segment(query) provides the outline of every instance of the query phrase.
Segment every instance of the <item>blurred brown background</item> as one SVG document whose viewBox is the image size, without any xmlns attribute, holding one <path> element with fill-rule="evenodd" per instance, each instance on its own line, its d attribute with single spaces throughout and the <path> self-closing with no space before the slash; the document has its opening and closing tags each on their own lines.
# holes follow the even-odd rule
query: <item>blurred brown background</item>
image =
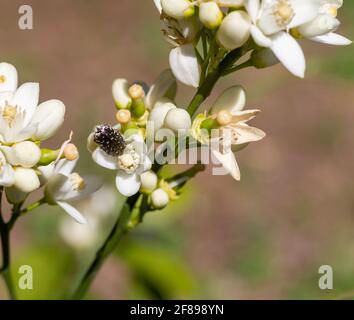
<svg viewBox="0 0 354 320">
<path fill-rule="evenodd" d="M 354 294 L 354 138 L 354 72 L 353 47 L 339 48 L 303 42 L 308 64 L 307 78 L 303 80 L 295 78 L 280 66 L 261 71 L 245 70 L 218 83 L 214 97 L 230 84 L 242 84 L 248 92 L 248 107 L 262 108 L 263 112 L 253 124 L 267 132 L 265 140 L 246 149 L 238 155 L 243 180 L 238 184 L 229 177 L 212 177 L 209 170 L 198 177 L 181 199 L 164 212 L 151 214 L 143 225 L 125 240 L 116 256 L 110 259 L 100 273 L 90 293 L 90 297 L 100 299 L 141 298 L 284 299 L 351 298 Z M 2 0 L 0 16 L 0 60 L 14 64 L 18 70 L 21 82 L 36 81 L 41 85 L 41 101 L 51 98 L 62 99 L 67 106 L 66 125 L 47 145 L 55 147 L 68 136 L 71 129 L 75 132 L 75 142 L 81 146 L 81 171 L 105 174 L 108 183 L 113 184 L 114 176 L 94 164 L 85 148 L 86 137 L 94 124 L 114 121 L 114 110 L 111 89 L 113 78 L 120 77 L 152 83 L 162 69 L 168 67 L 169 46 L 161 36 L 159 18 L 152 1 L 104 0 L 27 0 L 34 10 L 34 30 L 22 31 L 18 29 L 18 8 L 24 1 Z M 71 288 L 74 275 L 91 259 L 93 252 L 81 254 L 64 244 L 57 232 L 58 221 L 64 214 L 57 209 L 45 207 L 22 219 L 17 226 L 13 240 L 16 264 L 31 264 L 34 270 L 35 286 L 33 292 L 18 292 L 21 298 L 59 298 Z M 340 32 L 354 39 L 354 26 L 350 19 L 354 11 L 354 3 L 346 1 L 341 13 L 342 25 Z M 334 290 L 321 291 L 318 286 L 320 265 L 332 265 L 334 272 Z M 181 86 L 179 102 L 181 106 L 187 103 L 193 91 Z M 212 97 L 205 105 L 212 103 Z"/>
</svg>

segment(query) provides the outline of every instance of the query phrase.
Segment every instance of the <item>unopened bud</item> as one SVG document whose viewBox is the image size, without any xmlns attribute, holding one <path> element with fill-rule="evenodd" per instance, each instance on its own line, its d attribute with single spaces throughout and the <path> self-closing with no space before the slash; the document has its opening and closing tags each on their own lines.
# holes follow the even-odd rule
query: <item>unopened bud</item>
<svg viewBox="0 0 354 320">
<path fill-rule="evenodd" d="M 199 15 L 200 20 L 205 27 L 209 29 L 214 29 L 218 27 L 219 27 L 222 22 L 223 18 L 223 13 L 219 7 L 215 2 L 204 2 L 200 4 Z"/>
<path fill-rule="evenodd" d="M 38 177 L 35 171 L 32 169 L 17 167 L 19 168 L 15 168 L 15 182 L 14 187 L 20 191 L 25 193 L 29 193 L 34 191 L 40 187 L 40 182 Z"/>
<path fill-rule="evenodd" d="M 169 16 L 178 20 L 191 17 L 195 13 L 195 9 L 193 4 L 188 0 L 161 0 L 161 4 L 164 12 Z"/>
<path fill-rule="evenodd" d="M 155 190 L 157 186 L 158 180 L 156 173 L 150 170 L 145 172 L 140 175 L 141 183 L 141 187 L 142 191 L 149 192 L 151 192 Z"/>
<path fill-rule="evenodd" d="M 192 124 L 190 115 L 189 114 L 185 109 L 177 108 L 170 110 L 167 114 L 164 123 L 165 127 L 170 129 L 176 132 L 180 131 L 178 130 L 186 131 L 190 128 Z"/>
<path fill-rule="evenodd" d="M 4 154 L 6 158 L 9 163 L 15 166 L 21 166 L 26 168 L 30 168 L 36 165 L 39 161 L 41 157 L 41 151 L 37 144 L 33 142 L 29 141 L 25 141 L 16 144 L 11 147 L 2 147 L 1 150 Z"/>
<path fill-rule="evenodd" d="M 116 120 L 121 124 L 127 124 L 131 119 L 131 114 L 129 110 L 125 109 L 120 109 L 116 114 Z"/>
<path fill-rule="evenodd" d="M 167 192 L 160 188 L 158 189 L 156 189 L 151 195 L 151 199 L 153 207 L 157 209 L 161 209 L 167 206 L 170 200 L 168 195 Z"/>
<path fill-rule="evenodd" d="M 66 159 L 70 161 L 71 161 L 75 160 L 79 158 L 79 152 L 76 146 L 75 145 L 70 143 L 64 149 L 63 154 Z"/>
<path fill-rule="evenodd" d="M 217 39 L 220 45 L 229 50 L 233 50 L 242 46 L 246 43 L 250 36 L 250 30 L 252 22 L 249 16 L 246 12 L 242 10 L 238 10 L 230 13 L 225 17 L 217 33 Z"/>
</svg>

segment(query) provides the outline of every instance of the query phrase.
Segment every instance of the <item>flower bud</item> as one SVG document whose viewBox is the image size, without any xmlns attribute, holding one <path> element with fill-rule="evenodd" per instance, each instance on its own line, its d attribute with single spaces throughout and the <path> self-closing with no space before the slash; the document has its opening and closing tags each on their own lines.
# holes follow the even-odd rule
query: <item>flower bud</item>
<svg viewBox="0 0 354 320">
<path fill-rule="evenodd" d="M 20 191 L 25 193 L 29 193 L 34 191 L 40 187 L 40 182 L 38 177 L 35 171 L 32 169 L 18 167 L 18 168 L 13 169 L 15 170 L 15 182 L 14 187 Z"/>
<path fill-rule="evenodd" d="M 161 3 L 163 11 L 169 16 L 178 20 L 181 19 L 190 17 L 195 14 L 195 9 L 193 4 L 188 0 L 161 0 Z"/>
<path fill-rule="evenodd" d="M 41 151 L 37 144 L 33 142 L 29 141 L 25 141 L 16 144 L 11 147 L 5 147 L 7 146 L 0 147 L 6 158 L 9 163 L 14 166 L 21 166 L 25 168 L 30 168 L 36 165 L 39 161 L 41 157 Z"/>
<path fill-rule="evenodd" d="M 164 124 L 165 118 L 168 112 L 173 109 L 176 109 L 176 107 L 173 103 L 169 102 L 165 103 L 155 105 L 150 114 L 149 121 L 153 121 L 154 123 L 154 127 L 155 131 L 156 131 L 162 128 Z"/>
<path fill-rule="evenodd" d="M 217 33 L 217 39 L 220 45 L 229 50 L 233 50 L 240 47 L 246 43 L 250 36 L 251 20 L 249 16 L 246 12 L 242 10 L 232 12 L 225 17 Z"/>
<path fill-rule="evenodd" d="M 266 68 L 275 65 L 279 63 L 279 61 L 272 51 L 273 50 L 271 50 L 267 48 L 264 48 L 260 50 L 256 50 L 252 52 L 251 59 L 253 66 L 259 69 Z"/>
<path fill-rule="evenodd" d="M 129 86 L 130 88 L 128 81 L 124 79 L 116 79 L 113 83 L 112 88 L 112 92 L 114 100 L 118 109 L 125 109 L 130 108 L 130 107 L 132 103 L 132 99 L 129 95 Z"/>
<path fill-rule="evenodd" d="M 120 109 L 116 114 L 116 119 L 118 123 L 123 124 L 127 124 L 131 119 L 131 114 L 129 110 L 125 109 Z"/>
<path fill-rule="evenodd" d="M 164 123 L 165 127 L 170 129 L 176 132 L 180 131 L 178 130 L 186 131 L 191 128 L 192 121 L 191 123 L 191 118 L 189 114 L 185 109 L 180 108 L 176 108 L 171 110 L 167 113 Z"/>
<path fill-rule="evenodd" d="M 158 180 L 156 173 L 150 170 L 145 172 L 140 175 L 141 183 L 141 189 L 146 192 L 151 192 L 155 190 L 157 186 Z"/>
<path fill-rule="evenodd" d="M 33 118 L 32 123 L 37 126 L 37 130 L 33 138 L 34 140 L 39 141 L 43 141 L 52 137 L 64 122 L 65 109 L 65 105 L 59 100 L 54 99 L 42 103 L 37 107 Z"/>
<path fill-rule="evenodd" d="M 70 143 L 71 144 L 66 145 L 64 149 L 63 154 L 66 160 L 73 161 L 79 158 L 79 152 L 77 148 L 74 144 Z"/>
<path fill-rule="evenodd" d="M 218 27 L 219 27 L 222 22 L 223 18 L 223 13 L 215 2 L 204 2 L 200 4 L 199 12 L 199 16 L 200 20 L 205 27 L 209 29 L 214 29 Z"/>
<path fill-rule="evenodd" d="M 151 195 L 151 199 L 153 207 L 154 207 L 157 209 L 161 209 L 167 206 L 170 200 L 168 195 L 163 189 L 159 188 L 154 191 L 153 192 Z"/>
<path fill-rule="evenodd" d="M 220 111 L 227 110 L 231 112 L 235 112 L 243 110 L 246 104 L 246 93 L 242 86 L 240 86 L 236 85 L 229 88 L 224 91 L 217 99 L 214 103 L 211 109 L 211 114 L 216 114 Z"/>
</svg>

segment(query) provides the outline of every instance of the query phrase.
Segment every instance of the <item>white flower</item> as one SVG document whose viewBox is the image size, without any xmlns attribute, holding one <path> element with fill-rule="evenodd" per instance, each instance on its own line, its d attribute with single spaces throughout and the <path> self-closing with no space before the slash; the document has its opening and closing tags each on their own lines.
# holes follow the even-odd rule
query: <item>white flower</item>
<svg viewBox="0 0 354 320">
<path fill-rule="evenodd" d="M 265 137 L 265 133 L 261 130 L 247 125 L 247 122 L 254 118 L 260 111 L 258 110 L 243 110 L 246 104 L 246 94 L 242 87 L 238 86 L 234 86 L 223 92 L 214 104 L 211 110 L 211 116 L 199 115 L 193 123 L 192 132 L 193 137 L 202 143 L 210 146 L 213 155 L 231 175 L 235 180 L 240 180 L 240 171 L 234 153 L 241 150 L 251 142 L 259 141 Z M 201 125 L 205 119 L 212 119 L 217 125 L 216 135 L 210 134 L 201 128 Z"/>
<path fill-rule="evenodd" d="M 311 21 L 317 16 L 320 9 L 320 0 L 266 0 L 261 2 L 260 0 L 245 0 L 245 6 L 253 22 L 250 31 L 255 42 L 260 46 L 270 48 L 282 64 L 291 72 L 295 75 L 300 77 L 304 77 L 306 65 L 304 56 L 301 47 L 297 42 L 288 32 L 291 28 L 296 28 Z"/>
<path fill-rule="evenodd" d="M 302 36 L 314 41 L 334 45 L 348 45 L 353 42 L 348 39 L 333 32 L 340 26 L 340 22 L 337 18 L 337 14 L 338 10 L 343 4 L 343 0 L 321 0 L 321 7 L 317 16 L 315 19 L 305 24 L 300 26 L 294 33 L 298 32 Z"/>
<path fill-rule="evenodd" d="M 66 140 L 63 145 L 56 161 L 46 166 L 37 167 L 41 174 L 42 181 L 45 185 L 45 192 L 47 203 L 54 205 L 58 205 L 80 224 L 85 224 L 86 220 L 80 212 L 69 203 L 69 202 L 82 199 L 98 190 L 101 186 L 101 182 L 95 177 L 82 177 L 77 173 L 73 171 L 78 160 L 78 159 L 71 161 L 64 159 L 60 159 L 64 151 L 65 147 L 69 144 L 70 140 Z"/>
<path fill-rule="evenodd" d="M 62 124 L 64 119 L 65 107 L 62 102 L 56 100 L 52 100 L 45 102 L 38 106 L 39 96 L 39 83 L 26 83 L 17 88 L 17 73 L 14 67 L 5 63 L 0 63 L 0 143 L 8 145 L 30 139 L 37 140 L 44 140 L 50 138 Z"/>
<path fill-rule="evenodd" d="M 150 170 L 152 164 L 147 155 L 147 148 L 141 135 L 137 134 L 132 135 L 125 139 L 123 137 L 119 132 L 119 131 L 109 126 L 98 126 L 93 134 L 91 134 L 88 140 L 89 149 L 92 153 L 93 160 L 102 167 L 112 170 L 117 170 L 116 181 L 116 187 L 121 194 L 128 197 L 137 193 L 141 186 L 140 175 L 144 172 Z"/>
</svg>

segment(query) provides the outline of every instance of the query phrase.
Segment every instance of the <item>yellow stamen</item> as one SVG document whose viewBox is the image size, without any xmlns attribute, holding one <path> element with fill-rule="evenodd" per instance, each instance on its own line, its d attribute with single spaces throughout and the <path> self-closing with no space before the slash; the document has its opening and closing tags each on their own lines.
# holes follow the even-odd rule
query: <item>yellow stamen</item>
<svg viewBox="0 0 354 320">
<path fill-rule="evenodd" d="M 9 105 L 6 105 L 4 109 L 3 110 L 2 116 L 9 124 L 13 122 L 17 114 L 17 108 Z"/>
<path fill-rule="evenodd" d="M 6 77 L 4 75 L 0 75 L 0 84 L 7 82 L 6 81 Z"/>
<path fill-rule="evenodd" d="M 295 14 L 293 9 L 287 0 L 279 0 L 277 4 L 275 5 L 274 10 L 274 14 L 277 18 L 278 21 L 277 21 L 280 25 L 289 24 L 293 18 Z"/>
<path fill-rule="evenodd" d="M 86 185 L 85 180 L 77 173 L 73 173 L 70 175 L 70 179 L 72 183 L 72 187 L 74 191 L 81 191 L 85 189 Z"/>
</svg>

